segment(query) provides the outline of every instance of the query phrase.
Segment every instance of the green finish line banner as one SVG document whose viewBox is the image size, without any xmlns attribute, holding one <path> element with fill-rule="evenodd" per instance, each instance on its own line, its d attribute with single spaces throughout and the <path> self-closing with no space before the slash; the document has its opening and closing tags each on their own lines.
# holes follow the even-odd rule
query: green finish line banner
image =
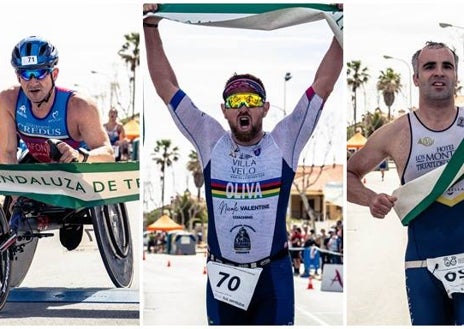
<svg viewBox="0 0 464 329">
<path fill-rule="evenodd" d="M 0 194 L 9 195 L 19 195 L 56 206 L 76 209 L 86 207 L 125 202 L 138 200 L 140 183 L 139 172 L 139 161 L 133 162 L 95 163 L 52 163 L 16 164 L 12 165 L 0 164 Z"/>
<path fill-rule="evenodd" d="M 332 30 L 339 43 L 343 46 L 343 12 L 338 9 L 336 5 L 318 4 L 244 4 L 164 4 L 159 6 L 159 10 L 155 13 L 148 13 L 143 17 L 156 16 L 183 23 L 216 27 L 222 27 L 261 30 L 272 30 L 321 20 L 325 19 Z"/>
<path fill-rule="evenodd" d="M 417 178 L 405 184 L 393 192 L 393 196 L 396 196 L 398 199 L 395 204 L 394 209 L 404 226 L 406 226 L 444 193 L 447 190 L 457 182 L 464 179 L 464 139 L 460 144 L 447 164 L 433 170 L 424 175 Z"/>
</svg>

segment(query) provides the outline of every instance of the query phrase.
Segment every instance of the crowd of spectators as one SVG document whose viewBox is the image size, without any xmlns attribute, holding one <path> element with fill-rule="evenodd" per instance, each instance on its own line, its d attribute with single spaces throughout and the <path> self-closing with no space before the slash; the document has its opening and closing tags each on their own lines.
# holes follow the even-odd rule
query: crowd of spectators
<svg viewBox="0 0 464 329">
<path fill-rule="evenodd" d="M 289 233 L 289 242 L 290 254 L 292 261 L 295 276 L 308 277 L 311 275 L 311 269 L 313 274 L 320 275 L 324 264 L 343 264 L 343 224 L 341 220 L 327 230 L 321 227 L 319 233 L 305 225 L 301 226 L 293 225 Z M 300 271 L 303 264 L 303 274 Z"/>
</svg>

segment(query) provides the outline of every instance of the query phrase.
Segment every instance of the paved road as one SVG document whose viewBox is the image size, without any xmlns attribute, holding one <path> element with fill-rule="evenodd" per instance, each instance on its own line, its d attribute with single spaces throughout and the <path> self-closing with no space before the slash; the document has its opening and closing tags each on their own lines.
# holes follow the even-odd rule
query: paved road
<svg viewBox="0 0 464 329">
<path fill-rule="evenodd" d="M 400 222 L 394 211 L 383 219 L 375 219 L 370 214 L 368 208 L 348 203 L 347 208 L 346 232 L 347 238 L 345 253 L 347 272 L 347 325 L 410 325 L 404 278 L 404 253 L 407 240 L 407 230 Z M 385 172 L 385 181 L 382 181 L 380 172 L 372 172 L 366 176 L 366 186 L 378 192 L 390 193 L 399 186 L 399 180 L 395 167 Z"/>
<path fill-rule="evenodd" d="M 88 234 L 84 233 L 84 239 L 76 250 L 68 251 L 59 243 L 58 231 L 54 231 L 55 236 L 51 238 L 44 238 L 40 240 L 31 266 L 25 279 L 18 289 L 12 292 L 6 305 L 0 313 L 0 327 L 8 325 L 93 325 L 105 326 L 110 325 L 139 325 L 139 266 L 140 254 L 139 249 L 141 228 L 138 202 L 128 202 L 127 206 L 130 220 L 133 239 L 135 272 L 132 286 L 128 289 L 115 289 L 105 269 L 95 241 L 94 234 L 91 226 L 87 226 Z M 25 295 L 34 302 L 9 302 L 19 296 L 23 301 Z"/>
<path fill-rule="evenodd" d="M 206 284 L 207 276 L 204 271 L 206 259 L 203 254 L 179 256 L 162 254 L 146 254 L 143 263 L 144 306 L 143 315 L 143 325 L 206 325 Z M 309 285 L 309 279 L 295 277 L 296 302 L 295 321 L 296 325 L 321 325 L 326 326 L 343 324 L 343 293 L 322 291 L 320 289 L 321 282 L 317 280 L 312 280 L 313 289 L 307 289 Z"/>
</svg>

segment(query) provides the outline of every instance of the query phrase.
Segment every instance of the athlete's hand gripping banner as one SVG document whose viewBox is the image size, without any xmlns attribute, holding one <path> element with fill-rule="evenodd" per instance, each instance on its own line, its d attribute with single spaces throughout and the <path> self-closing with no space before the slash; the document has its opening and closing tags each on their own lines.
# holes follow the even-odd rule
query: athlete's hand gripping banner
<svg viewBox="0 0 464 329">
<path fill-rule="evenodd" d="M 243 3 L 241 4 L 165 4 L 159 6 L 159 10 L 155 13 L 147 13 L 144 17 L 153 15 L 184 23 L 199 25 L 221 27 L 261 30 L 273 30 L 300 24 L 318 21 L 325 19 L 334 33 L 340 45 L 343 46 L 343 13 L 336 5 L 318 4 L 250 4 Z"/>
</svg>

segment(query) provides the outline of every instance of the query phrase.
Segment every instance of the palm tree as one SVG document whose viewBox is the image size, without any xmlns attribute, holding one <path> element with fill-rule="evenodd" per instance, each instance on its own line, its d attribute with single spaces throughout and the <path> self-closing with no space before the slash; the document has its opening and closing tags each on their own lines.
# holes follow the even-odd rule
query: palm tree
<svg viewBox="0 0 464 329">
<path fill-rule="evenodd" d="M 197 200 L 199 206 L 200 204 L 201 187 L 202 187 L 204 183 L 204 177 L 201 163 L 199 159 L 197 151 L 191 150 L 189 157 L 190 159 L 187 164 L 187 168 L 192 174 L 194 181 L 194 183 L 197 189 Z M 201 224 L 201 229 L 202 237 L 204 237 L 204 221 L 202 217 Z M 190 228 L 191 230 L 191 225 Z"/>
<path fill-rule="evenodd" d="M 136 73 L 136 69 L 140 64 L 140 52 L 139 47 L 140 37 L 139 33 L 132 32 L 129 34 L 124 35 L 125 41 L 118 53 L 129 67 L 130 71 L 133 74 L 130 78 L 131 98 L 132 118 L 134 117 L 135 105 L 135 91 Z"/>
<path fill-rule="evenodd" d="M 203 226 L 204 221 L 204 217 L 202 213 L 205 209 L 203 205 L 197 202 L 192 196 L 189 190 L 187 188 L 182 195 L 178 194 L 172 199 L 171 204 L 171 208 L 175 217 L 177 217 L 178 221 L 185 227 L 188 227 L 188 231 L 192 232 L 192 230 L 195 218 L 199 217 Z M 204 233 L 202 225 L 202 234 Z"/>
<path fill-rule="evenodd" d="M 380 128 L 382 125 L 386 124 L 387 121 L 379 108 L 375 108 L 374 113 L 369 112 L 365 115 L 363 121 L 363 125 L 366 132 L 364 136 L 368 137 L 376 130 Z"/>
<path fill-rule="evenodd" d="M 197 197 L 198 201 L 200 199 L 200 195 L 201 187 L 203 186 L 204 182 L 204 178 L 201 163 L 198 157 L 198 153 L 196 151 L 192 150 L 191 151 L 189 155 L 189 159 L 190 159 L 187 164 L 187 168 L 192 174 L 194 181 L 194 183 L 197 189 Z"/>
<path fill-rule="evenodd" d="M 165 174 L 166 168 L 172 166 L 173 163 L 179 159 L 179 150 L 177 146 L 171 148 L 171 140 L 163 139 L 156 141 L 156 146 L 155 146 L 153 155 L 154 155 L 153 159 L 156 164 L 160 166 L 161 176 L 160 178 L 161 182 L 162 194 L 161 199 L 162 209 L 164 206 L 165 179 Z"/>
<path fill-rule="evenodd" d="M 354 60 L 347 63 L 348 68 L 347 71 L 347 82 L 351 89 L 351 97 L 353 106 L 354 114 L 354 125 L 357 121 L 357 101 L 356 103 L 357 95 L 357 89 L 367 83 L 370 77 L 367 67 L 361 67 L 361 60 Z"/>
<path fill-rule="evenodd" d="M 394 102 L 395 98 L 395 94 L 400 92 L 402 87 L 401 82 L 401 74 L 397 73 L 391 68 L 387 68 L 385 72 L 383 70 L 378 78 L 377 86 L 377 90 L 382 93 L 384 101 L 388 108 L 388 114 L 387 118 L 389 122 L 391 118 L 391 106 Z"/>
</svg>

